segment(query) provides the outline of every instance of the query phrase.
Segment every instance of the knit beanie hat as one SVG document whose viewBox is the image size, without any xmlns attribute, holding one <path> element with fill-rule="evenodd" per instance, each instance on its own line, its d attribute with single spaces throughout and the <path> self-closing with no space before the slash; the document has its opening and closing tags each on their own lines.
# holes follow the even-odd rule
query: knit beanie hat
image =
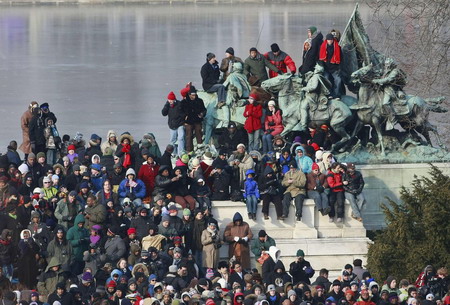
<svg viewBox="0 0 450 305">
<path fill-rule="evenodd" d="M 185 154 L 184 153 L 181 157 L 181 161 L 186 164 L 189 162 L 189 155 Z"/>
<path fill-rule="evenodd" d="M 304 257 L 305 255 L 303 250 L 299 249 L 297 252 L 296 256 L 299 257 Z"/>
<path fill-rule="evenodd" d="M 317 32 L 317 27 L 313 26 L 311 26 L 307 29 L 312 33 L 310 34 L 315 34 L 313 33 Z"/>
<path fill-rule="evenodd" d="M 168 94 L 167 99 L 170 100 L 176 100 L 176 97 L 173 91 L 172 91 Z"/>
<path fill-rule="evenodd" d="M 84 274 L 83 272 L 82 278 L 82 282 L 85 283 L 92 282 L 93 280 L 92 274 L 89 272 L 85 272 Z"/>
<path fill-rule="evenodd" d="M 231 47 L 230 47 L 226 49 L 226 53 L 228 53 L 232 55 L 234 55 L 234 49 Z"/>
<path fill-rule="evenodd" d="M 329 32 L 326 36 L 326 40 L 334 40 L 334 36 L 330 33 Z"/>
<path fill-rule="evenodd" d="M 276 52 L 280 51 L 280 49 L 277 43 L 273 43 L 271 46 L 271 50 L 272 52 Z"/>
<path fill-rule="evenodd" d="M 191 215 L 191 211 L 187 208 L 186 207 L 183 211 L 183 216 L 190 216 Z"/>
<path fill-rule="evenodd" d="M 253 98 L 256 102 L 259 98 L 259 95 L 255 93 L 251 93 L 249 96 L 249 98 Z"/>
</svg>

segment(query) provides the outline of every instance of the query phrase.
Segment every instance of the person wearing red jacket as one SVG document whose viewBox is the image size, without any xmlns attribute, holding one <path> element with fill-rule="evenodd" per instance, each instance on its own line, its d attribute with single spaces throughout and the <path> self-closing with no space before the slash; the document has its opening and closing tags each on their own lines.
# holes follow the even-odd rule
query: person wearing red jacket
<svg viewBox="0 0 450 305">
<path fill-rule="evenodd" d="M 158 174 L 159 168 L 160 167 L 155 161 L 155 156 L 149 154 L 147 157 L 146 163 L 141 166 L 138 175 L 138 179 L 142 180 L 144 182 L 146 189 L 146 197 L 150 197 L 150 199 L 155 186 L 155 179 Z"/>
<path fill-rule="evenodd" d="M 263 153 L 265 154 L 268 152 L 273 150 L 273 145 L 272 140 L 274 136 L 279 135 L 283 131 L 284 127 L 282 123 L 282 114 L 281 110 L 277 108 L 275 102 L 271 99 L 268 104 L 268 109 L 266 110 L 265 123 L 264 121 L 265 127 L 265 131 L 262 137 L 263 147 Z"/>
<path fill-rule="evenodd" d="M 291 57 L 287 54 L 285 52 L 281 51 L 277 43 L 273 43 L 271 46 L 271 52 L 268 52 L 264 54 L 264 55 L 268 61 L 269 60 L 273 65 L 277 67 L 278 70 L 283 72 L 284 73 L 288 73 L 287 69 L 288 67 L 290 71 L 293 75 L 294 74 L 296 73 L 296 67 L 295 63 Z M 269 70 L 269 77 L 272 78 L 278 76 L 278 73 L 271 70 Z"/>
<path fill-rule="evenodd" d="M 331 209 L 329 213 L 329 221 L 331 222 L 335 221 L 333 219 L 337 211 L 337 216 L 336 223 L 342 223 L 344 216 L 344 191 L 342 177 L 342 168 L 340 163 L 336 162 L 331 165 L 330 169 L 327 174 L 327 182 L 331 190 L 329 197 L 329 204 Z M 335 211 L 335 203 L 337 203 L 337 207 Z"/>
<path fill-rule="evenodd" d="M 258 151 L 260 146 L 261 128 L 262 106 L 257 102 L 259 97 L 255 92 L 249 95 L 248 103 L 245 108 L 243 116 L 247 118 L 244 124 L 244 127 L 248 134 L 249 151 L 255 150 Z"/>
<path fill-rule="evenodd" d="M 334 98 L 340 98 L 344 93 L 343 85 L 342 80 L 340 74 L 341 50 L 338 42 L 336 38 L 330 33 L 326 35 L 326 40 L 322 44 L 320 48 L 319 56 L 319 60 L 324 67 L 324 77 L 328 79 L 332 85 L 331 92 L 331 96 Z"/>
</svg>

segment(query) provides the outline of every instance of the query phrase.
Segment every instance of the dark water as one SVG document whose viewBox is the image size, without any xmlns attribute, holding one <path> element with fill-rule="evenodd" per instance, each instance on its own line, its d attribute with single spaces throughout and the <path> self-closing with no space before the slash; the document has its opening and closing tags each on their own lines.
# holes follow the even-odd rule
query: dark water
<svg viewBox="0 0 450 305">
<path fill-rule="evenodd" d="M 0 130 L 0 151 L 4 151 L 9 140 L 16 139 L 21 143 L 20 118 L 30 101 L 48 102 L 58 118 L 58 127 L 61 134 L 67 133 L 73 136 L 78 130 L 88 137 L 94 132 L 105 138 L 108 129 L 113 129 L 117 132 L 130 131 L 137 139 L 147 132 L 155 133 L 159 142 L 164 145 L 168 142 L 167 124 L 160 112 L 167 95 L 172 89 L 179 97 L 179 91 L 189 80 L 201 88 L 200 68 L 205 60 L 206 52 L 214 52 L 220 61 L 228 46 L 234 46 L 235 54 L 245 59 L 248 55 L 248 49 L 256 44 L 260 31 L 261 35 L 257 48 L 264 52 L 268 51 L 272 43 L 277 42 L 299 65 L 307 28 L 312 25 L 327 33 L 332 27 L 343 31 L 355 4 L 329 4 L 278 5 L 235 5 L 217 6 L 213 5 L 159 6 L 69 6 L 65 7 L 41 6 L 2 7 L 0 11 L 0 109 L 1 113 Z M 363 18 L 369 19 L 369 10 L 361 8 Z"/>
</svg>

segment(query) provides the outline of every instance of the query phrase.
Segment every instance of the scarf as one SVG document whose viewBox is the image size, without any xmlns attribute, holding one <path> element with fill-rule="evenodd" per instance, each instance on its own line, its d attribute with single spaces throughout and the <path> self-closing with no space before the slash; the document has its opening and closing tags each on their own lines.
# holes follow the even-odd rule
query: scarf
<svg viewBox="0 0 450 305">
<path fill-rule="evenodd" d="M 245 153 L 245 152 L 243 153 L 235 152 L 235 156 L 237 160 L 242 161 L 243 157 L 244 159 Z"/>
<path fill-rule="evenodd" d="M 123 153 L 124 151 L 124 155 L 123 166 L 125 168 L 129 168 L 127 167 L 131 166 L 131 155 L 128 153 L 131 151 L 131 147 L 130 144 L 123 144 L 122 151 Z"/>
<path fill-rule="evenodd" d="M 207 232 L 208 232 L 213 236 L 217 235 L 217 230 L 215 229 L 213 230 L 208 227 L 207 228 Z"/>
<path fill-rule="evenodd" d="M 340 64 L 341 59 L 340 56 L 340 48 L 336 39 L 334 39 L 333 43 L 334 51 L 330 61 L 331 64 Z M 320 48 L 319 59 L 321 61 L 327 62 L 327 41 L 324 41 L 321 46 Z"/>
<path fill-rule="evenodd" d="M 98 235 L 94 236 L 90 236 L 90 240 L 92 244 L 93 243 L 95 244 L 100 241 L 100 236 Z"/>
</svg>

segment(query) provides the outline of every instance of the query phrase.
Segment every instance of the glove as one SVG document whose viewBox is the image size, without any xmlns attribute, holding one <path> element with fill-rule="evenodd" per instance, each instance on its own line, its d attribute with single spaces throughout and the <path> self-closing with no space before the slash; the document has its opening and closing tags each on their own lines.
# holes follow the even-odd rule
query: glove
<svg viewBox="0 0 450 305">
<path fill-rule="evenodd" d="M 246 243 L 248 241 L 248 237 L 246 236 L 247 237 L 242 238 Z"/>
<path fill-rule="evenodd" d="M 234 241 L 237 242 L 241 239 L 240 238 L 236 236 L 235 238 L 234 236 Z"/>
<path fill-rule="evenodd" d="M 316 188 L 317 192 L 322 193 L 324 191 L 324 187 L 322 186 L 317 186 Z"/>
<path fill-rule="evenodd" d="M 280 70 L 277 71 L 278 75 L 283 75 L 283 72 Z"/>
<path fill-rule="evenodd" d="M 63 216 L 62 219 L 64 221 L 68 221 L 68 219 L 69 221 L 68 216 Z"/>
</svg>

